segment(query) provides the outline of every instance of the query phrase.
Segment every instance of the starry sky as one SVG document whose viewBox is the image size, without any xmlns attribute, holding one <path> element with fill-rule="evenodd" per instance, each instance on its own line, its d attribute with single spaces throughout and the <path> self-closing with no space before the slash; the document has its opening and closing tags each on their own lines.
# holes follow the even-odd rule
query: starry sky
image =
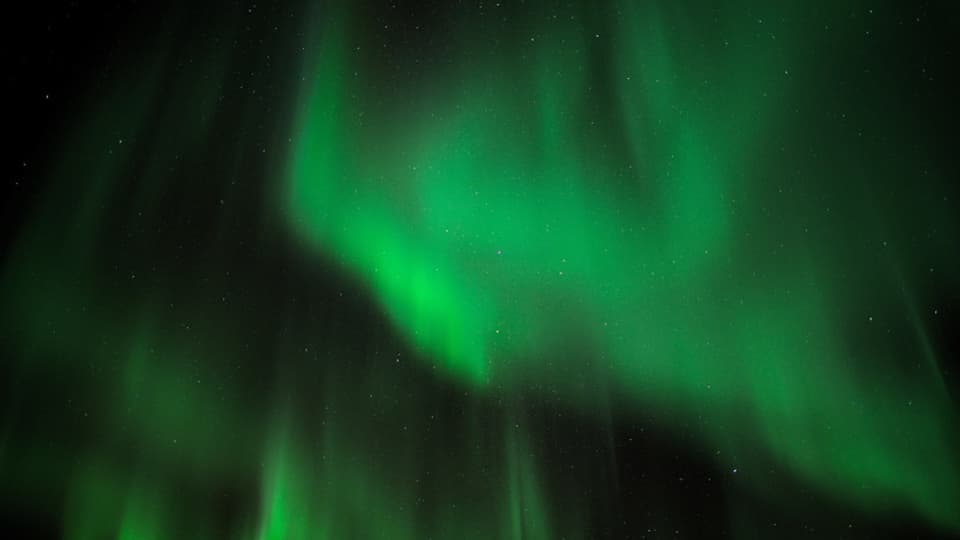
<svg viewBox="0 0 960 540">
<path fill-rule="evenodd" d="M 0 181 L 0 528 L 19 538 L 304 540 L 308 539 L 953 538 L 960 536 L 960 424 L 958 420 L 960 292 L 956 81 L 958 8 L 948 2 L 707 2 L 650 0 L 215 2 L 55 4 L 9 12 L 3 37 L 7 140 Z"/>
</svg>

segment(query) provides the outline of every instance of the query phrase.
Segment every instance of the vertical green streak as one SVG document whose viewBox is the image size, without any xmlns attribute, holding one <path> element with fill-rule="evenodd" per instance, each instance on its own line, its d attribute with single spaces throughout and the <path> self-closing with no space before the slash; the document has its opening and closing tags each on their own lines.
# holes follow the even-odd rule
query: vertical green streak
<svg viewBox="0 0 960 540">
<path fill-rule="evenodd" d="M 507 462 L 506 473 L 508 477 L 508 493 L 505 499 L 509 503 L 508 514 L 510 518 L 510 535 L 504 537 L 520 540 L 524 539 L 533 540 L 556 538 L 555 534 L 551 532 L 549 519 L 550 510 L 541 488 L 537 472 L 537 465 L 529 446 L 521 441 L 514 426 L 507 425 L 506 442 Z"/>
</svg>

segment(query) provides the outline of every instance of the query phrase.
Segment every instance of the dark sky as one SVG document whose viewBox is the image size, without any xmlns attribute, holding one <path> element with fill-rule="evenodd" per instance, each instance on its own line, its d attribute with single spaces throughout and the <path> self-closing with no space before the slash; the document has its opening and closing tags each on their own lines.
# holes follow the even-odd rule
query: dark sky
<svg viewBox="0 0 960 540">
<path fill-rule="evenodd" d="M 323 538 L 952 538 L 960 531 L 957 328 L 960 321 L 956 69 L 958 10 L 949 3 L 789 2 L 374 2 L 59 3 L 5 8 L 2 36 L 6 114 L 0 200 L 0 527 L 10 538 L 238 538 L 264 540 Z"/>
</svg>

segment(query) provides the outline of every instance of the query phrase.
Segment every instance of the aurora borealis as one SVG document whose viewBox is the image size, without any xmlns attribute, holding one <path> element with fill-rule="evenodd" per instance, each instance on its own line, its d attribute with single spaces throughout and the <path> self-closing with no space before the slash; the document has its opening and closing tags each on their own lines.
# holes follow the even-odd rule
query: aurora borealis
<svg viewBox="0 0 960 540">
<path fill-rule="evenodd" d="M 14 64 L 49 73 L 42 89 L 14 77 L 15 90 L 47 113 L 18 112 L 38 133 L 6 157 L 0 347 L 0 525 L 23 538 L 210 539 L 950 538 L 960 534 L 960 433 L 955 332 L 960 319 L 954 66 L 957 8 L 939 4 L 610 1 L 222 3 L 63 9 L 70 17 L 25 16 L 56 36 L 45 53 L 23 50 Z"/>
</svg>

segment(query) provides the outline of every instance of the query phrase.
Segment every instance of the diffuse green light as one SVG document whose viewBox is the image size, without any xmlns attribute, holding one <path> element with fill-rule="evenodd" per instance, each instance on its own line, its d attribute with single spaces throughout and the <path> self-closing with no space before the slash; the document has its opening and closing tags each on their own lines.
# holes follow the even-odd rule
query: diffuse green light
<svg viewBox="0 0 960 540">
<path fill-rule="evenodd" d="M 528 380 L 560 391 L 572 402 L 592 409 L 583 374 L 596 371 L 638 404 L 706 418 L 702 444 L 726 447 L 727 455 L 748 455 L 760 448 L 804 479 L 841 498 L 873 508 L 904 504 L 945 525 L 958 525 L 950 507 L 959 499 L 954 444 L 947 435 L 953 417 L 943 395 L 916 396 L 906 411 L 904 389 L 854 372 L 849 366 L 851 352 L 831 321 L 824 295 L 836 263 L 814 246 L 799 250 L 775 275 L 757 275 L 774 257 L 760 250 L 765 234 L 750 241 L 755 219 L 737 199 L 761 199 L 762 185 L 746 183 L 749 164 L 763 144 L 765 117 L 777 114 L 769 94 L 788 95 L 779 62 L 801 54 L 767 46 L 761 33 L 705 57 L 703 51 L 682 45 L 696 29 L 668 25 L 657 10 L 619 2 L 605 25 L 616 33 L 604 41 L 613 58 L 606 81 L 615 89 L 615 116 L 596 129 L 596 94 L 583 75 L 595 68 L 590 41 L 600 38 L 570 16 L 534 24 L 529 41 L 506 35 L 525 60 L 517 62 L 466 45 L 461 53 L 479 68 L 451 84 L 432 104 L 432 114 L 405 127 L 403 142 L 380 140 L 375 130 L 354 121 L 362 109 L 362 81 L 343 77 L 350 55 L 343 21 L 319 31 L 318 60 L 305 64 L 306 85 L 291 162 L 287 208 L 298 231 L 368 285 L 399 329 L 432 361 L 441 360 L 450 374 L 475 387 L 522 388 Z M 743 76 L 717 88 L 691 66 L 722 79 L 724 67 Z M 749 36 L 750 22 L 729 21 L 738 36 Z M 921 374 L 915 384 L 925 385 L 932 374 Z"/>
<path fill-rule="evenodd" d="M 821 57 L 833 42 L 809 34 L 800 5 L 761 6 L 739 1 L 715 12 L 675 3 L 568 3 L 545 10 L 516 5 L 494 17 L 468 17 L 450 6 L 451 39 L 405 43 L 414 69 L 385 52 L 360 4 L 332 1 L 306 19 L 303 43 L 285 43 L 272 25 L 255 38 L 269 58 L 233 62 L 224 36 L 190 39 L 189 62 L 172 52 L 139 58 L 135 76 L 123 76 L 84 114 L 2 268 L 4 351 L 15 357 L 0 433 L 0 497 L 61 521 L 63 538 L 238 538 L 253 540 L 324 538 L 589 538 L 613 525 L 596 516 L 641 516 L 648 508 L 597 511 L 641 486 L 616 485 L 601 467 L 618 468 L 611 417 L 656 416 L 752 491 L 791 509 L 795 495 L 770 484 L 766 466 L 786 472 L 816 493 L 880 517 L 910 512 L 944 529 L 960 528 L 955 405 L 938 370 L 936 344 L 927 331 L 922 297 L 908 292 L 924 285 L 904 262 L 922 260 L 924 276 L 956 268 L 949 216 L 928 229 L 898 213 L 914 206 L 934 217 L 943 194 L 922 184 L 884 206 L 858 193 L 857 174 L 891 185 L 924 158 L 910 153 L 900 170 L 883 161 L 867 136 L 846 138 L 808 106 L 830 95 Z M 355 302 L 370 320 L 343 309 L 352 284 L 364 290 Z M 304 53 L 302 71 L 279 68 L 295 49 Z M 269 154 L 266 177 L 245 170 Z M 932 251 L 913 238 L 936 235 Z M 294 102 L 287 112 L 264 95 Z M 260 71 L 257 87 L 242 77 Z M 381 315 L 400 337 L 381 329 Z"/>
</svg>

